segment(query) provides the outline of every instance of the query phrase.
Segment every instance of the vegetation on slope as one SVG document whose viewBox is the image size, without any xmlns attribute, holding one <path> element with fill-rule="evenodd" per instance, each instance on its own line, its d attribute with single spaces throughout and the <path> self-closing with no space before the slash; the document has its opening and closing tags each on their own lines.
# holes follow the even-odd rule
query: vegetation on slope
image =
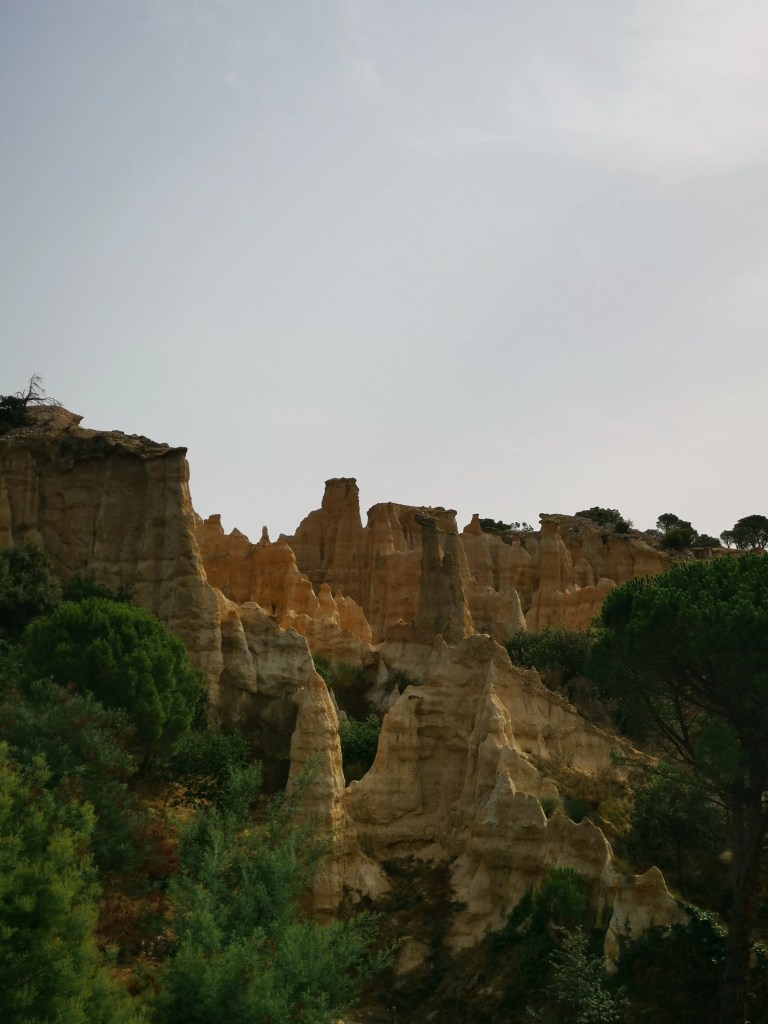
<svg viewBox="0 0 768 1024">
<path fill-rule="evenodd" d="M 260 773 L 245 738 L 208 731 L 199 713 L 202 684 L 180 644 L 156 619 L 90 580 L 69 581 L 66 602 L 49 560 L 39 548 L 31 546 L 0 553 L 0 769 L 0 996 L 3 1019 L 15 1024 L 78 1024 L 160 1022 L 262 1021 L 266 1024 L 329 1024 L 354 1001 L 362 982 L 386 963 L 387 955 L 374 953 L 377 919 L 363 914 L 322 928 L 302 911 L 301 899 L 324 846 L 314 841 L 312 823 L 300 822 L 299 806 L 279 795 L 270 802 L 260 794 Z"/>
</svg>

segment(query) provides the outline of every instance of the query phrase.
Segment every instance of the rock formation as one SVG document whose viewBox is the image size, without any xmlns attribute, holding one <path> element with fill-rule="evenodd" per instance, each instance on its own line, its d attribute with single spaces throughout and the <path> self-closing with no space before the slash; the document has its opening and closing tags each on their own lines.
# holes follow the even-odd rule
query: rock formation
<svg viewBox="0 0 768 1024">
<path fill-rule="evenodd" d="M 186 449 L 157 444 L 144 437 L 83 429 L 79 425 L 81 418 L 57 407 L 39 407 L 32 409 L 33 423 L 0 436 L 0 542 L 6 545 L 36 539 L 51 555 L 64 580 L 76 573 L 92 572 L 98 581 L 114 588 L 129 586 L 137 602 L 158 616 L 185 644 L 194 664 L 203 670 L 210 684 L 219 680 L 223 667 L 216 597 L 206 580 L 194 532 L 194 517 L 189 494 Z"/>
<path fill-rule="evenodd" d="M 535 673 L 515 669 L 495 639 L 552 622 L 586 625 L 610 587 L 632 576 L 661 571 L 665 558 L 636 536 L 609 535 L 574 517 L 543 516 L 541 534 L 518 537 L 484 533 L 476 517 L 460 536 L 453 510 L 375 504 L 363 528 L 355 480 L 328 480 L 321 508 L 304 519 L 295 534 L 272 543 L 265 531 L 256 545 L 237 530 L 225 535 L 218 516 L 201 522 L 191 508 L 185 451 L 136 436 L 81 429 L 80 418 L 59 409 L 39 408 L 28 425 L 0 437 L 0 544 L 13 545 L 32 538 L 47 548 L 63 578 L 86 572 L 110 587 L 126 586 L 180 638 L 207 679 L 212 720 L 255 733 L 266 756 L 287 757 L 289 735 L 292 786 L 310 758 L 317 762 L 307 792 L 307 808 L 333 840 L 315 884 L 315 909 L 326 916 L 336 910 L 344 887 L 374 896 L 386 885 L 379 862 L 403 854 L 451 860 L 456 897 L 467 904 L 451 935 L 455 946 L 467 945 L 503 919 L 525 890 L 554 865 L 572 865 L 588 880 L 594 915 L 612 914 L 608 946 L 631 926 L 635 933 L 655 921 L 675 919 L 676 913 L 657 871 L 635 880 L 620 877 L 602 832 L 589 822 L 576 825 L 559 812 L 547 819 L 540 800 L 559 798 L 546 764 L 566 762 L 577 772 L 602 772 L 618 740 L 585 723 L 567 703 L 544 688 Z M 379 707 L 387 707 L 376 761 L 367 776 L 344 791 L 336 707 L 314 666 L 310 652 L 371 667 Z M 395 672 L 422 685 L 395 686 Z"/>
<path fill-rule="evenodd" d="M 614 952 L 619 935 L 638 934 L 651 924 L 683 919 L 657 871 L 635 880 L 617 872 L 610 847 L 600 830 L 587 819 L 577 825 L 558 810 L 548 820 L 540 800 L 557 798 L 557 787 L 545 776 L 547 763 L 566 763 L 574 770 L 594 776 L 608 769 L 612 752 L 622 747 L 619 740 L 586 723 L 565 700 L 545 689 L 535 672 L 513 668 L 504 650 L 488 636 L 472 636 L 453 646 L 437 637 L 426 665 L 421 665 L 422 685 L 408 687 L 385 716 L 376 759 L 366 777 L 348 787 L 343 799 L 364 852 L 376 860 L 412 855 L 431 860 L 452 860 L 455 897 L 467 905 L 455 921 L 451 941 L 456 948 L 474 943 L 490 928 L 499 927 L 529 886 L 539 883 L 550 867 L 567 866 L 576 869 L 588 885 L 595 920 L 611 919 L 609 953 Z M 400 668 L 414 668 L 401 658 Z"/>
<path fill-rule="evenodd" d="M 670 565 L 670 558 L 637 534 L 620 534 L 599 528 L 592 521 L 570 516 L 542 516 L 541 533 L 520 536 L 483 532 L 477 515 L 461 534 L 457 534 L 456 515 L 452 510 L 413 507 L 388 503 L 371 507 L 366 526 L 362 528 L 357 483 L 352 478 L 328 480 L 320 509 L 307 515 L 293 536 L 281 537 L 295 553 L 297 566 L 317 590 L 324 582 L 360 605 L 377 641 L 386 639 L 404 623 L 425 622 L 422 587 L 431 584 L 435 606 L 442 603 L 444 584 L 435 572 L 435 533 L 441 564 L 448 548 L 448 565 L 459 568 L 462 594 L 453 583 L 451 601 L 466 608 L 461 628 L 452 621 L 451 636 L 482 631 L 502 640 L 523 628 L 538 630 L 550 624 L 584 629 L 598 611 L 609 589 L 631 578 L 661 572 Z M 422 559 L 423 544 L 429 545 L 429 557 Z"/>
</svg>

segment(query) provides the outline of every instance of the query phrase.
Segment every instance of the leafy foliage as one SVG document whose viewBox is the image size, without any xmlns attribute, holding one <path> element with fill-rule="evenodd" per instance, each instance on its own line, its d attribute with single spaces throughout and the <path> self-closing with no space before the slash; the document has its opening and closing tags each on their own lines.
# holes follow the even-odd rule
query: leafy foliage
<svg viewBox="0 0 768 1024">
<path fill-rule="evenodd" d="M 605 508 L 594 506 L 594 507 L 576 512 L 574 516 L 590 519 L 598 525 L 604 527 L 613 527 L 618 533 L 625 533 L 631 528 L 632 524 L 631 520 L 626 519 L 618 510 Z"/>
<path fill-rule="evenodd" d="M 729 829 L 733 858 L 731 872 L 732 905 L 721 1002 L 724 1021 L 744 1021 L 746 984 L 760 870 L 760 855 L 768 824 L 764 795 L 768 789 L 768 761 L 765 744 L 768 719 L 768 560 L 758 554 L 678 566 L 663 575 L 628 582 L 610 593 L 601 609 L 604 629 L 589 658 L 590 673 L 638 705 L 670 758 L 686 765 L 729 811 Z"/>
<path fill-rule="evenodd" d="M 609 1024 L 624 1020 L 625 1001 L 623 991 L 616 993 L 609 990 L 602 957 L 590 950 L 589 939 L 581 928 L 570 931 L 564 930 L 560 946 L 553 951 L 550 960 L 550 977 L 545 989 L 549 1004 L 549 1014 L 535 1013 L 531 1015 L 536 1019 L 552 1019 L 551 1010 L 555 1010 L 555 1019 L 564 1024 Z"/>
<path fill-rule="evenodd" d="M 75 685 L 79 690 L 92 693 L 107 707 L 125 709 L 135 727 L 137 740 L 146 753 L 154 751 L 171 751 L 188 729 L 203 684 L 201 674 L 190 667 L 185 649 L 179 640 L 171 635 L 154 616 L 140 608 L 101 598 L 89 598 L 79 603 L 65 602 L 52 615 L 35 620 L 26 630 L 23 641 L 23 659 L 27 680 L 49 677 L 61 685 Z"/>
<path fill-rule="evenodd" d="M 561 626 L 548 626 L 538 634 L 523 630 L 515 634 L 506 641 L 504 645 L 513 664 L 526 668 L 547 669 L 556 669 L 561 675 L 561 684 L 566 684 L 575 677 L 584 675 L 588 656 L 595 639 L 595 633 L 590 630 L 569 630 Z"/>
<path fill-rule="evenodd" d="M 765 550 L 768 540 L 768 517 L 762 515 L 754 514 L 739 519 L 730 532 L 736 547 L 742 549 Z"/>
<path fill-rule="evenodd" d="M 712 858 L 726 847 L 725 822 L 721 808 L 716 805 L 690 772 L 675 764 L 661 762 L 651 772 L 649 781 L 636 792 L 629 831 L 625 838 L 625 847 L 634 864 L 643 871 L 656 864 L 684 895 L 693 896 L 688 890 L 694 862 L 698 868 L 702 859 Z"/>
<path fill-rule="evenodd" d="M 547 873 L 540 886 L 528 890 L 508 917 L 503 927 L 495 936 L 496 943 L 503 945 L 520 941 L 526 937 L 545 937 L 547 949 L 551 949 L 551 934 L 553 928 L 573 929 L 581 926 L 586 918 L 588 903 L 583 881 L 573 868 L 552 868 Z"/>
<path fill-rule="evenodd" d="M 401 694 L 406 690 L 408 686 L 418 686 L 422 685 L 421 681 L 411 674 L 404 670 L 400 669 L 396 669 L 389 672 L 387 679 L 387 683 L 397 687 L 399 693 Z"/>
<path fill-rule="evenodd" d="M 306 886 L 323 849 L 310 841 L 309 829 L 295 824 L 296 801 L 274 800 L 263 823 L 257 823 L 247 814 L 258 793 L 258 772 L 252 769 L 234 772 L 220 804 L 201 808 L 185 826 L 181 852 L 181 871 L 171 888 L 177 944 L 175 954 L 161 971 L 156 1006 L 157 1024 L 215 1024 L 224 1019 L 233 1024 L 252 1024 L 253 1020 L 281 1024 L 329 1024 L 354 998 L 360 981 L 382 965 L 380 960 L 369 955 L 375 921 L 367 916 L 323 926 L 302 916 L 296 901 Z"/>
<path fill-rule="evenodd" d="M 132 603 L 132 594 L 130 589 L 122 585 L 115 590 L 103 584 L 97 582 L 93 573 L 74 574 L 63 586 L 62 593 L 63 600 L 68 601 L 79 602 L 93 597 L 125 603 Z"/>
<path fill-rule="evenodd" d="M 708 534 L 703 533 L 697 535 L 696 542 L 696 546 L 707 547 L 713 547 L 717 548 L 722 547 L 720 539 Z"/>
<path fill-rule="evenodd" d="M 726 932 L 714 915 L 689 904 L 682 904 L 689 918 L 688 924 L 651 928 L 624 945 L 617 966 L 617 982 L 624 986 L 630 998 L 631 1011 L 627 1014 L 627 1024 L 651 1021 L 655 1024 L 678 1024 L 689 1021 L 699 1024 L 714 1024 L 719 1019 L 718 992 L 727 951 Z M 755 946 L 749 977 L 749 1020 L 758 1021 L 768 1019 L 768 965 L 764 949 Z"/>
<path fill-rule="evenodd" d="M 251 758 L 250 745 L 241 733 L 226 734 L 216 729 L 191 731 L 183 737 L 173 755 L 159 767 L 158 774 L 167 781 L 170 791 L 174 792 L 173 803 L 194 806 L 219 802 L 226 791 L 234 773 L 246 767 Z"/>
<path fill-rule="evenodd" d="M 339 730 L 345 772 L 351 764 L 357 767 L 357 777 L 361 777 L 372 765 L 376 755 L 381 727 L 381 722 L 376 714 L 369 714 L 364 721 L 358 721 L 349 717 L 344 718 L 340 721 Z"/>
<path fill-rule="evenodd" d="M 40 546 L 32 543 L 25 543 L 17 547 L 0 551 L 0 638 L 14 640 L 18 638 L 26 626 L 35 618 L 53 611 L 61 601 L 62 593 L 60 580 L 55 572 L 51 558 Z"/>
<path fill-rule="evenodd" d="M 479 525 L 484 532 L 498 531 L 499 532 L 507 532 L 528 533 L 533 532 L 533 528 L 529 523 L 522 521 L 515 521 L 508 523 L 490 518 L 479 518 Z"/>
<path fill-rule="evenodd" d="M 657 523 L 657 532 L 662 538 L 662 546 L 667 549 L 674 550 L 680 550 L 684 548 L 695 546 L 721 547 L 720 539 L 704 534 L 699 534 L 692 526 L 691 522 L 683 520 L 673 513 L 666 513 L 659 516 Z"/>
<path fill-rule="evenodd" d="M 11 754 L 21 763 L 29 763 L 42 756 L 47 766 L 46 787 L 54 793 L 58 802 L 87 801 L 95 811 L 92 841 L 94 856 L 100 867 L 112 868 L 125 867 L 134 857 L 132 842 L 138 822 L 136 807 L 127 785 L 137 769 L 135 761 L 126 750 L 132 731 L 127 715 L 122 711 L 104 709 L 90 694 L 83 695 L 42 680 L 31 685 L 24 694 L 12 688 L 0 703 L 0 733 L 8 743 Z"/>
<path fill-rule="evenodd" d="M 23 770 L 10 759 L 7 746 L 0 744 L 0 990 L 3 996 L 3 1024 L 34 1024 L 51 1021 L 61 1024 L 127 1024 L 139 1021 L 126 998 L 113 982 L 92 935 L 97 915 L 97 890 L 86 850 L 93 825 L 93 816 L 89 808 L 74 801 L 60 806 L 48 786 L 49 778 L 42 758 L 35 759 Z"/>
</svg>

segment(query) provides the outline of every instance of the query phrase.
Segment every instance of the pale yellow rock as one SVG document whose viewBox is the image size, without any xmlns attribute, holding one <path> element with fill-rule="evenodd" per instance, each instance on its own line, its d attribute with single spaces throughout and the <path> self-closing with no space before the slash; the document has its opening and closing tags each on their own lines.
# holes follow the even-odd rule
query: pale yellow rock
<svg viewBox="0 0 768 1024">
<path fill-rule="evenodd" d="M 210 686 L 217 684 L 223 667 L 216 597 L 205 577 L 194 530 L 195 520 L 188 488 L 189 473 L 184 448 L 172 448 L 140 436 L 82 429 L 79 417 L 60 409 L 43 407 L 32 410 L 33 424 L 10 431 L 0 438 L 0 535 L 6 544 L 32 539 L 42 543 L 65 580 L 75 573 L 92 573 L 98 582 L 113 588 L 130 587 L 136 602 L 158 616 L 185 644 L 193 664 L 202 669 Z"/>
<path fill-rule="evenodd" d="M 397 961 L 394 968 L 395 975 L 399 977 L 409 973 L 423 966 L 430 956 L 432 951 L 428 943 L 413 936 L 404 936 L 399 944 Z"/>
<path fill-rule="evenodd" d="M 642 875 L 621 879 L 617 886 L 612 905 L 612 914 L 605 941 L 604 952 L 609 963 L 617 959 L 621 951 L 621 938 L 628 941 L 639 936 L 646 930 L 652 927 L 687 923 L 688 915 L 671 897 L 659 868 L 653 867 Z"/>
<path fill-rule="evenodd" d="M 324 856 L 314 877 L 312 887 L 314 912 L 322 918 L 331 918 L 336 912 L 345 889 L 375 897 L 386 891 L 388 883 L 381 868 L 361 853 L 354 828 L 343 807 L 344 780 L 336 710 L 323 679 L 313 672 L 295 693 L 294 698 L 299 710 L 296 726 L 291 740 L 289 792 L 294 792 L 301 779 L 304 786 L 301 802 L 301 815 L 319 828 L 320 834 L 325 836 L 329 845 L 328 853 Z"/>
<path fill-rule="evenodd" d="M 278 621 L 282 627 L 295 629 L 307 638 L 313 651 L 335 659 L 366 663 L 370 660 L 371 629 L 360 606 L 350 598 L 339 594 L 334 598 L 328 585 L 323 583 L 316 594 L 308 577 L 299 571 L 294 553 L 283 538 L 271 544 L 265 527 L 259 542 L 254 545 L 237 529 L 225 535 L 217 514 L 197 523 L 197 534 L 209 581 L 238 603 L 255 602 Z"/>
<path fill-rule="evenodd" d="M 455 920 L 450 940 L 456 948 L 476 943 L 489 927 L 499 927 L 529 886 L 537 884 L 551 867 L 570 866 L 586 878 L 595 914 L 611 907 L 621 891 L 632 906 L 633 886 L 617 877 L 610 848 L 601 831 L 587 820 L 577 825 L 558 811 L 547 820 L 540 800 L 557 800 L 557 789 L 535 765 L 564 762 L 573 770 L 595 775 L 609 768 L 612 752 L 622 745 L 618 739 L 586 723 L 566 701 L 544 688 L 536 673 L 512 667 L 505 651 L 488 636 L 474 635 L 453 646 L 437 638 L 426 663 L 420 650 L 421 685 L 408 687 L 385 715 L 376 760 L 365 778 L 348 786 L 344 799 L 363 851 L 376 860 L 409 855 L 453 860 L 453 882 L 456 898 L 468 906 Z M 405 665 L 407 645 L 386 644 L 381 652 L 391 665 Z M 659 916 L 672 912 L 672 900 L 657 893 Z M 632 919 L 639 928 L 644 918 L 639 910 Z"/>
</svg>

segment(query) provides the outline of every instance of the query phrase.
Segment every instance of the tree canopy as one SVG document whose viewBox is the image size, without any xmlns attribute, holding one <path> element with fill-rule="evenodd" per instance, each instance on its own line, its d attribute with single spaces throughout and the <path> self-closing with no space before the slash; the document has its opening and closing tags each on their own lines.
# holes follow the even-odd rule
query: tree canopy
<svg viewBox="0 0 768 1024">
<path fill-rule="evenodd" d="M 368 915 L 323 925 L 304 916 L 296 900 L 307 887 L 323 847 L 312 839 L 311 828 L 296 824 L 297 801 L 278 798 L 267 808 L 266 821 L 256 823 L 248 812 L 259 788 L 259 772 L 252 768 L 234 770 L 219 802 L 200 808 L 186 823 L 182 840 L 180 873 L 170 886 L 177 948 L 162 970 L 155 1006 L 157 1024 L 216 1024 L 223 1020 L 235 1024 L 269 1021 L 278 1024 L 330 1024 L 355 999 L 361 981 L 383 967 L 388 956 L 370 954 L 376 921 Z"/>
<path fill-rule="evenodd" d="M 608 527 L 612 527 L 618 532 L 626 532 L 632 525 L 631 520 L 627 519 L 616 509 L 605 508 L 597 506 L 591 508 L 579 511 L 574 514 L 578 517 L 586 518 L 591 520 L 600 526 Z"/>
<path fill-rule="evenodd" d="M 764 550 L 768 544 L 768 516 L 754 514 L 740 518 L 733 527 L 731 532 L 736 547 L 743 549 L 749 548 L 753 549 Z"/>
<path fill-rule="evenodd" d="M 0 639 L 16 640 L 25 628 L 34 618 L 52 611 L 59 604 L 62 594 L 61 582 L 55 572 L 51 558 L 40 546 L 32 543 L 25 543 L 16 547 L 0 551 Z"/>
<path fill-rule="evenodd" d="M 609 594 L 600 613 L 604 628 L 590 656 L 589 671 L 608 689 L 638 703 L 669 756 L 688 766 L 729 811 L 732 849 L 732 899 L 720 1021 L 724 1024 L 743 1024 L 751 937 L 760 871 L 760 855 L 768 824 L 768 643 L 768 558 L 749 556 L 676 566 L 666 574 L 630 581 Z"/>
<path fill-rule="evenodd" d="M 60 1024 L 138 1024 L 139 1016 L 131 1010 L 128 998 L 115 984 L 92 935 L 98 912 L 95 878 L 85 849 L 94 824 L 91 808 L 73 801 L 61 806 L 47 787 L 48 776 L 43 759 L 36 758 L 23 768 L 11 761 L 6 744 L 0 744 L 0 986 L 3 1024 L 34 1024 L 51 1021 Z"/>
<path fill-rule="evenodd" d="M 721 543 L 719 539 L 706 534 L 699 534 L 693 527 L 690 521 L 684 520 L 672 513 L 664 513 L 658 517 L 656 527 L 662 537 L 662 545 L 666 548 L 679 550 L 683 548 L 695 546 L 720 547 Z"/>
<path fill-rule="evenodd" d="M 135 726 L 138 741 L 146 751 L 170 751 L 188 730 L 203 688 L 201 673 L 191 667 L 181 641 L 171 635 L 157 619 L 143 609 L 104 598 L 89 598 L 81 602 L 65 602 L 49 616 L 37 618 L 24 633 L 22 655 L 25 674 L 29 680 L 49 677 L 61 685 L 74 685 L 78 690 L 92 693 L 105 707 L 125 709 Z"/>
</svg>

